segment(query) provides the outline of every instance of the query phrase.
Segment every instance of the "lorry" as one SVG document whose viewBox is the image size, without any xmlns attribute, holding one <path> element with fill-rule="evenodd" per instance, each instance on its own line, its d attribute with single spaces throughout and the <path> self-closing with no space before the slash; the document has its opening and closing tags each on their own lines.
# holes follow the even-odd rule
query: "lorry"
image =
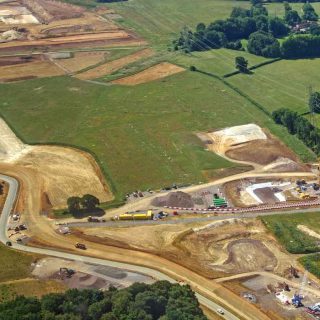
<svg viewBox="0 0 320 320">
<path fill-rule="evenodd" d="M 154 215 L 151 209 L 146 212 L 130 212 L 124 213 L 114 217 L 113 220 L 152 220 L 154 216 Z"/>
</svg>

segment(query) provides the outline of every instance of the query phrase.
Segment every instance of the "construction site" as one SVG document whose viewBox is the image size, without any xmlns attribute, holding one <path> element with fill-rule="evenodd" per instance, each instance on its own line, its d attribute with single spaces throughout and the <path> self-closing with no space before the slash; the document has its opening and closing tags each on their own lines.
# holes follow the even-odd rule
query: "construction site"
<svg viewBox="0 0 320 320">
<path fill-rule="evenodd" d="M 114 11 L 101 8 L 94 10 L 87 10 L 81 7 L 53 0 L 23 0 L 19 1 L 0 1 L 0 82 L 8 82 L 63 75 L 71 75 L 82 70 L 111 61 L 109 48 L 122 47 L 142 48 L 147 43 L 131 31 L 127 31 L 115 24 L 114 19 L 108 18 Z"/>
</svg>

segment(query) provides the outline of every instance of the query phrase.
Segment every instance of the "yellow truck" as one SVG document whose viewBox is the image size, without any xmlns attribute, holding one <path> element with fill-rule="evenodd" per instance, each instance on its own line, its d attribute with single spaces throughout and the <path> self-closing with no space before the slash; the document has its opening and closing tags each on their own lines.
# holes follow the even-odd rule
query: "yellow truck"
<svg viewBox="0 0 320 320">
<path fill-rule="evenodd" d="M 118 216 L 113 218 L 116 220 L 152 220 L 154 215 L 153 214 L 152 210 L 148 210 L 147 212 L 143 213 L 142 212 L 136 213 L 127 213 L 121 214 Z"/>
</svg>

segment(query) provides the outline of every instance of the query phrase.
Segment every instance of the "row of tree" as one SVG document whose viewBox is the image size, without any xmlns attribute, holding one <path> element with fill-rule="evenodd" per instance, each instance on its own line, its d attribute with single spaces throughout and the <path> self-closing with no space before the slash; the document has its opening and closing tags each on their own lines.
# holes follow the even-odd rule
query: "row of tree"
<svg viewBox="0 0 320 320">
<path fill-rule="evenodd" d="M 272 117 L 275 123 L 285 126 L 290 134 L 295 135 L 301 140 L 312 150 L 318 155 L 320 155 L 320 130 L 312 125 L 304 116 L 298 114 L 298 113 L 285 108 L 282 108 L 277 110 L 272 113 Z"/>
<path fill-rule="evenodd" d="M 259 3 L 248 10 L 243 8 L 238 7 L 233 9 L 229 18 L 225 20 L 218 20 L 212 23 L 207 26 L 203 23 L 198 23 L 195 33 L 186 27 L 182 30 L 178 39 L 174 41 L 174 46 L 175 50 L 181 49 L 186 52 L 197 51 L 202 51 L 211 49 L 215 49 L 223 47 L 239 50 L 242 48 L 240 40 L 243 39 L 248 39 L 254 32 L 261 32 L 270 33 L 270 36 L 278 37 L 287 35 L 289 29 L 281 19 L 276 17 L 269 18 L 267 9 Z"/>
<path fill-rule="evenodd" d="M 67 203 L 68 209 L 70 213 L 76 213 L 82 210 L 94 210 L 100 203 L 99 199 L 94 196 L 89 194 L 86 194 L 82 197 L 75 196 L 67 198 Z"/>
<path fill-rule="evenodd" d="M 314 21 L 318 20 L 318 16 L 310 3 L 303 4 L 303 14 L 301 18 L 297 11 L 293 9 L 288 3 L 284 3 L 285 11 L 285 15 L 283 19 L 276 17 L 269 17 L 267 9 L 260 3 L 256 3 L 250 9 L 246 9 L 239 7 L 233 8 L 229 19 L 222 20 L 218 20 L 212 23 L 207 26 L 203 23 L 199 23 L 194 32 L 187 28 L 182 30 L 178 39 L 174 41 L 174 50 L 182 49 L 186 52 L 197 51 L 203 51 L 211 49 L 215 49 L 223 47 L 236 50 L 244 50 L 242 47 L 241 39 L 248 39 L 248 43 L 247 48 L 250 53 L 261 56 L 272 58 L 282 57 L 289 58 L 315 57 L 320 55 L 320 48 L 317 36 L 320 36 L 320 27 L 316 24 L 311 24 L 310 31 L 311 35 L 292 36 L 285 40 L 282 46 L 276 38 L 287 36 L 290 31 L 290 27 L 295 26 L 302 21 Z"/>
<path fill-rule="evenodd" d="M 104 292 L 96 290 L 81 290 L 73 289 L 69 290 L 64 293 L 46 295 L 39 299 L 20 296 L 13 300 L 5 303 L 0 304 L 0 319 L 11 320 L 111 320 L 201 320 L 207 320 L 200 308 L 194 293 L 189 286 L 182 286 L 178 284 L 172 284 L 166 281 L 160 281 L 150 285 L 140 283 L 136 283 L 125 289 L 119 290 L 112 288 Z"/>
<path fill-rule="evenodd" d="M 310 35 L 300 35 L 292 36 L 285 40 L 282 44 L 281 49 L 281 53 L 283 57 L 288 59 L 297 58 L 303 58 L 320 57 L 320 35 Z"/>
</svg>

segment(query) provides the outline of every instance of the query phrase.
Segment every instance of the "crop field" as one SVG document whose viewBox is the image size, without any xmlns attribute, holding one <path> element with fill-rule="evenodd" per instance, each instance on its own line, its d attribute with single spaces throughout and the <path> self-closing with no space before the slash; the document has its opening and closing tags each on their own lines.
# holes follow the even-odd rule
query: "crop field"
<svg viewBox="0 0 320 320">
<path fill-rule="evenodd" d="M 319 241 L 315 236 L 310 236 L 312 230 L 316 236 L 320 232 L 320 213 L 309 212 L 311 213 L 301 213 L 286 215 L 280 215 L 268 216 L 261 218 L 261 219 L 269 230 L 272 232 L 282 245 L 291 253 L 303 253 L 320 252 Z M 302 225 L 303 230 L 300 229 Z M 305 229 L 308 231 L 303 231 Z"/>
<path fill-rule="evenodd" d="M 284 107 L 303 113 L 308 111 L 308 101 L 309 87 L 312 86 L 314 90 L 320 90 L 320 75 L 318 71 L 320 67 L 320 59 L 302 59 L 300 60 L 284 60 L 273 63 L 254 70 L 252 75 L 237 75 L 227 79 L 227 81 L 240 89 L 262 105 L 269 111 L 273 111 L 279 108 Z"/>
<path fill-rule="evenodd" d="M 193 133 L 199 131 L 211 130 L 233 125 L 255 122 L 270 129 L 273 133 L 279 136 L 299 154 L 308 156 L 308 150 L 293 137 L 286 134 L 284 129 L 274 125 L 272 121 L 250 103 L 218 80 L 197 73 L 185 72 L 160 80 L 132 87 L 116 86 L 99 86 L 67 77 L 59 77 L 4 85 L 0 86 L 1 103 L 0 108 L 1 113 L 8 122 L 27 143 L 57 143 L 70 144 L 91 150 L 97 157 L 109 181 L 114 186 L 117 196 L 138 189 L 156 188 L 177 182 L 189 182 L 198 183 L 213 170 L 234 165 L 212 153 L 207 152 Z"/>
</svg>

